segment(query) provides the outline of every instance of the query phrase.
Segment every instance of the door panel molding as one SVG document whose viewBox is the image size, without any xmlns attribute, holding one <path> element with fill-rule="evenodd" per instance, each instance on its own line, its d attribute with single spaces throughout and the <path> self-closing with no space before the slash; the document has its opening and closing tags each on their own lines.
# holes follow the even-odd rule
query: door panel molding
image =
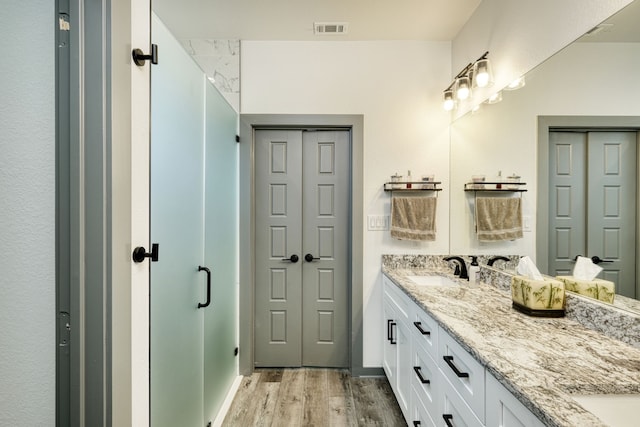
<svg viewBox="0 0 640 427">
<path fill-rule="evenodd" d="M 253 348 L 254 336 L 254 306 L 253 293 L 255 260 L 252 252 L 255 242 L 255 230 L 253 224 L 255 213 L 254 197 L 255 191 L 253 184 L 254 129 L 266 129 L 349 129 L 351 134 L 352 151 L 349 159 L 351 168 L 351 194 L 361 194 L 363 187 L 363 115 L 263 115 L 245 114 L 240 116 L 240 251 L 241 255 L 240 264 L 240 373 L 244 375 L 252 373 L 254 364 Z M 360 375 L 380 372 L 379 369 L 370 370 L 362 367 L 362 322 L 363 232 L 363 202 L 361 197 L 350 196 L 350 234 L 349 275 L 351 282 L 351 293 L 349 300 L 351 317 L 349 326 L 350 364 L 352 375 Z"/>
</svg>

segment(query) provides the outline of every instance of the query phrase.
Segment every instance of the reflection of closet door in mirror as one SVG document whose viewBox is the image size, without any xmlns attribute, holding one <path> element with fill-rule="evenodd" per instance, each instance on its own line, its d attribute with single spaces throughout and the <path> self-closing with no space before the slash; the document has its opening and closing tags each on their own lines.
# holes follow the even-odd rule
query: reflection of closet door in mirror
<svg viewBox="0 0 640 427">
<path fill-rule="evenodd" d="M 635 279 L 636 191 L 636 132 L 593 131 L 589 132 L 573 131 L 552 131 L 549 136 L 550 145 L 549 168 L 550 173 L 549 210 L 549 274 L 571 275 L 573 270 L 575 255 L 596 256 L 609 262 L 599 264 L 604 270 L 599 277 L 615 282 L 617 293 L 635 298 Z"/>
</svg>

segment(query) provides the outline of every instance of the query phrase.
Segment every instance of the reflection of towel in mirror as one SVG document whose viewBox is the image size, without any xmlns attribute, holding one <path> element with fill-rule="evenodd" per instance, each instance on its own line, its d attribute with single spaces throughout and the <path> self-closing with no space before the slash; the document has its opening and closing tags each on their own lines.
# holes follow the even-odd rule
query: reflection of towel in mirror
<svg viewBox="0 0 640 427">
<path fill-rule="evenodd" d="M 392 237 L 401 240 L 428 241 L 434 241 L 436 229 L 435 224 L 436 207 L 437 197 L 403 197 L 393 196 L 391 200 L 391 223 L 390 232 Z"/>
<path fill-rule="evenodd" d="M 521 197 L 511 197 L 507 198 L 499 197 L 477 197 L 475 201 L 476 232 L 479 241 L 494 241 L 513 240 L 523 237 L 522 224 L 522 218 Z"/>
</svg>

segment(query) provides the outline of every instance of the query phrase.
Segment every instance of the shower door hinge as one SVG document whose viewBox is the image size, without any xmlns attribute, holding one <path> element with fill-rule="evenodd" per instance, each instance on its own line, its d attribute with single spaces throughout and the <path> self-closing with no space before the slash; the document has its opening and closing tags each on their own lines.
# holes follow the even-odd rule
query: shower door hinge
<svg viewBox="0 0 640 427">
<path fill-rule="evenodd" d="M 235 140 L 238 144 L 240 141 L 240 136 L 238 135 L 235 136 Z"/>
<path fill-rule="evenodd" d="M 132 51 L 132 56 L 134 63 L 138 66 L 143 66 L 147 60 L 151 60 L 152 65 L 158 64 L 158 46 L 155 44 L 151 44 L 151 54 L 144 54 L 141 49 L 137 48 Z"/>
</svg>

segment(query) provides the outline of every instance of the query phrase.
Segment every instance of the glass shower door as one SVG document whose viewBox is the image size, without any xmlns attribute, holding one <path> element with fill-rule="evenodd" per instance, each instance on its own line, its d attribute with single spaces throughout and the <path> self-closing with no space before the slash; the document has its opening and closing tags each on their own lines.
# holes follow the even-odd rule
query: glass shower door
<svg viewBox="0 0 640 427">
<path fill-rule="evenodd" d="M 150 309 L 151 423 L 153 427 L 203 426 L 203 313 L 196 305 L 206 299 L 206 274 L 197 270 L 203 264 L 204 242 L 204 133 L 203 125 L 205 77 L 157 17 L 152 15 L 152 41 L 159 46 L 159 64 L 152 66 L 151 109 L 151 240 L 159 243 L 159 261 L 151 264 Z"/>
<path fill-rule="evenodd" d="M 237 345 L 237 288 L 238 274 L 238 145 L 235 140 L 237 125 L 237 114 L 213 86 L 207 83 L 206 96 L 205 137 L 206 144 L 205 183 L 205 264 L 211 267 L 212 277 L 212 306 L 204 311 L 204 373 L 205 377 L 204 392 L 204 423 L 214 420 L 237 374 L 235 349 Z"/>
</svg>

